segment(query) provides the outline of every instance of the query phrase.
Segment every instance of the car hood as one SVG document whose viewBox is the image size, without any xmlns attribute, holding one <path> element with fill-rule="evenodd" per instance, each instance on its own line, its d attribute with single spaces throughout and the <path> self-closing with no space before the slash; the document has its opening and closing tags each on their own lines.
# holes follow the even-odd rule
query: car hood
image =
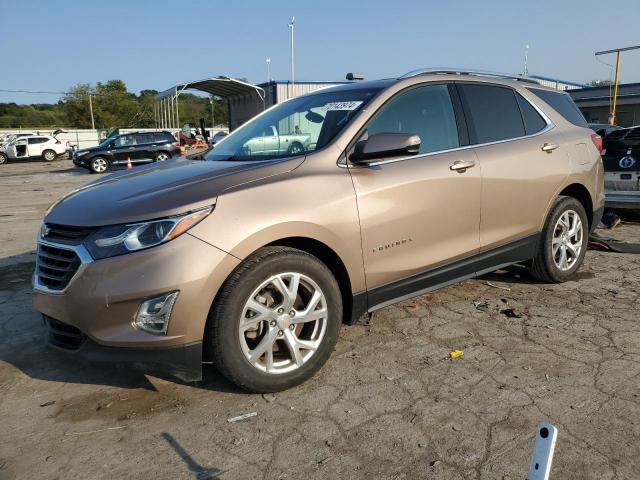
<svg viewBox="0 0 640 480">
<path fill-rule="evenodd" d="M 45 217 L 45 222 L 65 225 L 91 227 L 143 221 L 182 213 L 200 207 L 215 204 L 218 195 L 234 186 L 289 172 L 305 161 L 303 157 L 263 161 L 205 161 L 180 158 L 116 173 L 90 183 L 71 192 L 51 206 Z"/>
<path fill-rule="evenodd" d="M 94 152 L 101 150 L 103 150 L 104 149 L 98 146 L 94 146 L 94 147 L 85 148 L 76 150 L 76 154 L 79 155 Z"/>
</svg>

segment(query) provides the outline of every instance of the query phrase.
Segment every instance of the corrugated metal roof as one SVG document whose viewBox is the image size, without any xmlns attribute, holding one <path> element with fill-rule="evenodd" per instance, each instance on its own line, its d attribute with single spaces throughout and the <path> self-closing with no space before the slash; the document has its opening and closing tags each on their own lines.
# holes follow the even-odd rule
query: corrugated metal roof
<svg viewBox="0 0 640 480">
<path fill-rule="evenodd" d="M 217 96 L 225 98 L 250 94 L 257 94 L 260 98 L 264 98 L 264 91 L 261 87 L 244 82 L 240 80 L 222 76 L 179 84 L 171 88 L 159 93 L 155 97 L 156 100 L 160 100 L 176 93 L 179 93 L 186 89 L 192 89 L 199 90 Z"/>
</svg>

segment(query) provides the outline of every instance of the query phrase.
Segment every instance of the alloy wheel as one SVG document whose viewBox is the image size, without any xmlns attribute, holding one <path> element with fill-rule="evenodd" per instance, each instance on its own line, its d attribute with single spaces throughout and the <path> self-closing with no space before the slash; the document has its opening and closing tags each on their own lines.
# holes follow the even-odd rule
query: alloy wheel
<svg viewBox="0 0 640 480">
<path fill-rule="evenodd" d="M 584 235 L 582 222 L 578 213 L 573 210 L 566 210 L 558 219 L 553 230 L 552 247 L 552 255 L 556 267 L 563 271 L 570 270 L 576 263 L 581 253 Z"/>
<path fill-rule="evenodd" d="M 103 173 L 107 168 L 107 163 L 104 159 L 100 158 L 93 160 L 93 169 L 98 173 Z"/>
<path fill-rule="evenodd" d="M 287 272 L 272 276 L 255 289 L 246 302 L 240 320 L 238 333 L 242 350 L 246 358 L 253 367 L 265 373 L 274 374 L 288 373 L 301 367 L 315 354 L 324 338 L 327 327 L 328 316 L 327 301 L 320 287 L 308 276 L 295 272 Z"/>
</svg>

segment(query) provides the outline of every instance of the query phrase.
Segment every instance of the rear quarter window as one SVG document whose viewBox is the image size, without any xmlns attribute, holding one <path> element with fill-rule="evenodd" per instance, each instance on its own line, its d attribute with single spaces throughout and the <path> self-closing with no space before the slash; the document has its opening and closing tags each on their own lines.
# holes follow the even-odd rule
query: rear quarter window
<svg viewBox="0 0 640 480">
<path fill-rule="evenodd" d="M 168 132 L 158 132 L 153 134 L 154 138 L 154 141 L 161 142 L 174 142 L 176 141 L 174 137 Z"/>
<path fill-rule="evenodd" d="M 547 126 L 547 123 L 530 102 L 523 97 L 518 93 L 516 93 L 517 101 L 521 111 L 525 127 L 526 134 L 531 135 L 539 132 Z"/>
<path fill-rule="evenodd" d="M 561 92 L 557 92 L 532 88 L 527 89 L 548 104 L 562 116 L 567 121 L 577 126 L 588 128 L 588 124 L 583 115 L 568 94 Z"/>
</svg>

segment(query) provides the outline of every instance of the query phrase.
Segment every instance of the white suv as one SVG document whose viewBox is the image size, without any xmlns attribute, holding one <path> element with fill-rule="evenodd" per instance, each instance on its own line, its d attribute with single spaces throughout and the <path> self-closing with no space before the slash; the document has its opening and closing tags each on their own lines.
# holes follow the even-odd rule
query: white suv
<svg viewBox="0 0 640 480">
<path fill-rule="evenodd" d="M 34 136 L 20 137 L 15 138 L 7 144 L 0 146 L 0 164 L 5 164 L 10 160 L 40 157 L 49 162 L 55 160 L 58 156 L 67 152 L 67 145 L 61 141 L 52 136 L 44 135 L 32 135 Z"/>
</svg>

